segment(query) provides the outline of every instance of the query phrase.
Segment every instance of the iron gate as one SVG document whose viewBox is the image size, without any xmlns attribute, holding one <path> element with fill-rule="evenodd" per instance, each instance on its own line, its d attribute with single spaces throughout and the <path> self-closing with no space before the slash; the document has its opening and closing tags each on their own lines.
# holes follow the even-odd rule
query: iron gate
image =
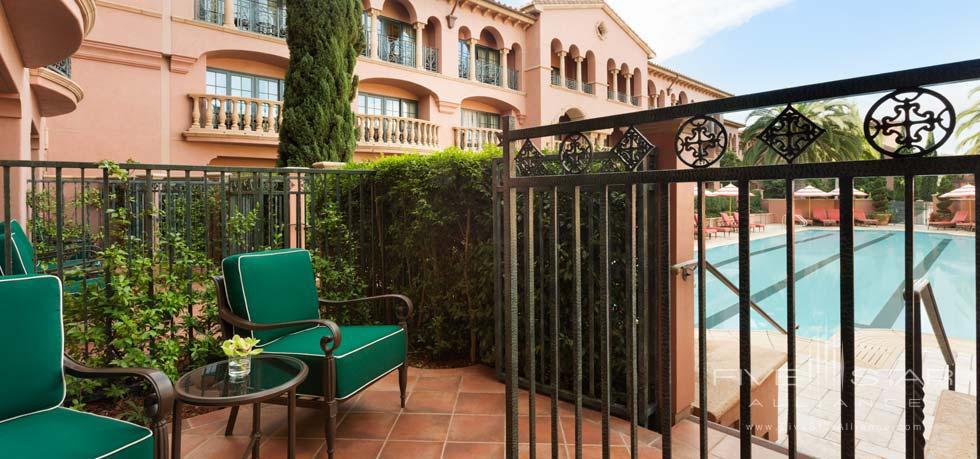
<svg viewBox="0 0 980 459">
<path fill-rule="evenodd" d="M 980 156 L 924 157 L 949 139 L 955 125 L 955 111 L 943 95 L 924 87 L 980 78 L 980 59 L 863 77 L 612 116 L 516 130 L 507 118 L 502 135 L 503 159 L 494 172 L 497 263 L 498 370 L 506 382 L 506 428 L 507 458 L 518 458 L 518 442 L 530 442 L 529 457 L 536 457 L 536 415 L 527 416 L 527 439 L 519 437 L 519 388 L 550 395 L 551 456 L 559 458 L 560 400 L 574 404 L 574 421 L 564 432 L 574 439 L 574 458 L 583 456 L 583 406 L 595 406 L 601 411 L 602 455 L 609 458 L 611 415 L 629 421 L 630 457 L 638 457 L 637 427 L 649 426 L 661 431 L 663 456 L 672 457 L 671 427 L 674 423 L 672 321 L 671 249 L 682 235 L 671 232 L 680 212 L 674 205 L 678 184 L 694 183 L 703 197 L 705 182 L 730 181 L 738 185 L 738 325 L 740 392 L 738 430 L 741 457 L 751 457 L 752 447 L 750 320 L 750 185 L 752 181 L 779 180 L 791 191 L 794 179 L 838 179 L 840 191 L 840 333 L 842 361 L 841 394 L 841 457 L 855 457 L 855 378 L 855 354 L 854 179 L 864 177 L 904 177 L 904 268 L 905 344 L 905 445 L 908 457 L 922 457 L 924 448 L 920 314 L 913 280 L 913 187 L 915 175 L 978 174 Z M 793 162 L 823 131 L 792 106 L 796 103 L 885 92 L 868 111 L 864 120 L 865 141 L 889 160 L 797 164 Z M 763 142 L 787 164 L 746 167 L 710 167 L 724 155 L 729 137 L 715 117 L 724 113 L 776 106 L 786 108 L 755 141 Z M 794 219 L 789 217 L 786 234 L 787 347 L 788 351 L 788 456 L 797 458 L 796 333 Z M 697 295 L 699 407 L 707 407 L 704 203 L 695 200 L 698 291 Z M 595 151 L 586 133 L 612 129 L 620 139 L 610 151 Z M 660 155 L 672 155 L 692 168 L 657 169 L 654 165 L 658 146 Z M 669 141 L 650 142 L 643 132 L 655 132 L 658 125 L 679 126 Z M 557 154 L 543 154 L 536 146 L 537 138 L 561 138 Z M 708 420 L 699 418 L 701 457 L 707 457 Z M 793 192 L 787 192 L 786 215 L 794 215 Z M 923 133 L 933 132 L 940 141 L 926 145 Z M 535 396 L 530 396 L 527 413 L 536 413 Z"/>
</svg>

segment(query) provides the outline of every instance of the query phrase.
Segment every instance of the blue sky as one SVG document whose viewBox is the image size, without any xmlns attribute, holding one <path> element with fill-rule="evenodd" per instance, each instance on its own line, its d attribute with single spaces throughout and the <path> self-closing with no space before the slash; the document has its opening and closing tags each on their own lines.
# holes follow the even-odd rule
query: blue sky
<svg viewBox="0 0 980 459">
<path fill-rule="evenodd" d="M 980 0 L 606 0 L 657 52 L 656 62 L 732 93 L 742 94 L 930 65 L 980 58 Z M 935 88 L 950 99 L 958 112 L 971 104 L 966 93 L 980 81 Z M 859 109 L 867 108 L 877 97 L 855 98 Z M 954 138 L 941 151 L 946 154 L 956 147 Z M 745 113 L 727 115 L 731 120 L 744 121 Z M 519 0 L 505 0 L 518 6 L 527 2 Z"/>
</svg>

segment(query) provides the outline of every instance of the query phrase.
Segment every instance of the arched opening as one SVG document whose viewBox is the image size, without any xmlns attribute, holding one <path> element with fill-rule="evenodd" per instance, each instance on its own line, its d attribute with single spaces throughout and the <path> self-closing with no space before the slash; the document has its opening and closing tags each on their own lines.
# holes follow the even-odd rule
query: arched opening
<svg viewBox="0 0 980 459">
<path fill-rule="evenodd" d="M 584 63 L 583 61 L 584 83 L 583 90 L 587 93 L 594 94 L 594 84 L 598 81 L 596 73 L 596 58 L 594 53 L 591 50 L 586 53 Z"/>
<path fill-rule="evenodd" d="M 458 76 L 461 78 L 470 78 L 470 59 L 471 61 L 469 41 L 473 38 L 469 27 L 463 26 L 459 28 L 458 35 Z"/>
<path fill-rule="evenodd" d="M 575 90 L 579 88 L 579 83 L 585 80 L 580 76 L 581 71 L 579 63 L 577 59 L 582 57 L 579 48 L 575 45 L 571 45 L 569 51 L 564 60 L 565 70 L 565 86 L 569 89 Z"/>
<path fill-rule="evenodd" d="M 480 33 L 479 38 L 474 48 L 475 73 L 476 71 L 475 79 L 481 82 L 498 86 L 502 85 L 501 70 L 501 56 L 500 49 L 503 45 L 501 34 L 494 27 L 485 27 Z"/>
<path fill-rule="evenodd" d="M 499 142 L 498 134 L 501 130 L 502 116 L 517 114 L 517 108 L 501 100 L 483 96 L 476 96 L 463 99 L 460 106 L 460 121 L 458 127 L 454 128 L 454 142 L 457 147 L 468 150 L 477 151 L 482 149 L 489 144 L 495 144 Z"/>
<path fill-rule="evenodd" d="M 657 106 L 658 108 L 667 106 L 666 105 L 666 94 L 664 90 L 660 90 L 657 96 Z"/>
<path fill-rule="evenodd" d="M 634 68 L 631 80 L 631 94 L 632 98 L 630 102 L 632 105 L 641 106 L 644 83 L 642 77 L 642 73 L 639 68 Z"/>
<path fill-rule="evenodd" d="M 682 90 L 679 94 L 678 99 L 678 103 L 682 105 L 689 103 L 687 94 L 683 91 Z"/>
<path fill-rule="evenodd" d="M 442 41 L 442 30 L 441 23 L 437 17 L 430 17 L 427 21 L 422 35 L 423 57 L 423 66 L 425 70 L 436 72 L 441 72 L 439 45 Z"/>
<path fill-rule="evenodd" d="M 629 84 L 627 76 L 632 74 L 627 64 L 623 62 L 620 66 L 617 78 L 617 84 L 618 90 L 616 96 L 617 100 L 624 103 L 628 103 L 632 90 Z"/>
<path fill-rule="evenodd" d="M 551 84 L 560 86 L 562 83 L 560 75 L 561 58 L 560 55 L 564 50 L 561 41 L 556 38 L 551 41 L 550 50 L 550 54 Z"/>
<path fill-rule="evenodd" d="M 656 108 L 660 106 L 657 103 L 657 91 L 655 83 L 652 79 L 647 81 L 647 88 L 648 106 L 651 108 Z"/>
<path fill-rule="evenodd" d="M 607 61 L 606 81 L 607 83 L 607 98 L 614 101 L 616 98 L 616 94 L 619 90 L 618 81 L 618 70 L 615 62 L 612 58 Z"/>
<path fill-rule="evenodd" d="M 414 9 L 410 3 L 394 0 L 386 0 L 378 20 L 378 58 L 385 61 L 416 68 L 416 33 L 414 25 L 417 21 Z"/>
<path fill-rule="evenodd" d="M 507 77 L 508 83 L 510 89 L 518 90 L 522 87 L 521 83 L 522 75 L 522 71 L 524 67 L 523 58 L 523 50 L 520 44 L 516 43 L 512 44 L 510 52 L 507 58 L 507 65 L 508 73 Z"/>
</svg>

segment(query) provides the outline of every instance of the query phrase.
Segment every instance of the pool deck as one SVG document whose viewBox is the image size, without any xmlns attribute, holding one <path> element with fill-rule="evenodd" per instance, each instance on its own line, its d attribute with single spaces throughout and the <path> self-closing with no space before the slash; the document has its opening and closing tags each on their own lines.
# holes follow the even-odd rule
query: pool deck
<svg viewBox="0 0 980 459">
<path fill-rule="evenodd" d="M 786 231 L 785 225 L 781 224 L 767 224 L 763 231 L 750 231 L 750 240 L 754 240 L 776 236 L 785 235 Z M 712 236 L 705 240 L 706 246 L 709 249 L 716 247 L 738 244 L 737 232 L 726 235 Z M 925 225 L 914 225 L 915 231 L 936 234 L 941 234 L 964 237 L 972 236 L 974 232 L 955 229 L 937 229 L 929 228 Z M 890 225 L 872 226 L 855 226 L 855 231 L 904 231 L 904 225 L 898 224 L 888 224 Z M 805 226 L 795 225 L 796 232 L 811 230 L 820 230 L 839 231 L 839 226 L 829 226 L 811 225 Z"/>
</svg>

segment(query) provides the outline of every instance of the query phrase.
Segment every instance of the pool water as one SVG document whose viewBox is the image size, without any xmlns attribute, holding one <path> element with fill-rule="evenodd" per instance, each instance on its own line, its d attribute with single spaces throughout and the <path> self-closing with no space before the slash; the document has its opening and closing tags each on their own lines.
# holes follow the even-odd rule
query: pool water
<svg viewBox="0 0 980 459">
<path fill-rule="evenodd" d="M 974 339 L 976 331 L 974 241 L 973 237 L 917 232 L 914 241 L 915 278 L 927 278 L 932 285 L 945 329 L 950 337 Z M 899 231 L 867 231 L 854 232 L 855 264 L 855 319 L 857 327 L 904 329 L 903 277 L 904 267 L 904 233 Z M 840 326 L 840 293 L 839 232 L 831 230 L 808 230 L 798 231 L 796 238 L 796 311 L 798 336 L 825 340 L 837 333 Z M 786 324 L 785 234 L 751 241 L 751 288 L 753 300 L 782 325 Z M 738 297 L 707 272 L 707 325 L 712 328 L 738 328 Z M 708 249 L 707 259 L 737 286 L 738 280 L 738 250 L 737 243 Z M 752 317 L 752 330 L 772 330 L 772 326 L 754 311 Z M 931 326 L 923 313 L 923 331 L 931 334 Z"/>
</svg>

